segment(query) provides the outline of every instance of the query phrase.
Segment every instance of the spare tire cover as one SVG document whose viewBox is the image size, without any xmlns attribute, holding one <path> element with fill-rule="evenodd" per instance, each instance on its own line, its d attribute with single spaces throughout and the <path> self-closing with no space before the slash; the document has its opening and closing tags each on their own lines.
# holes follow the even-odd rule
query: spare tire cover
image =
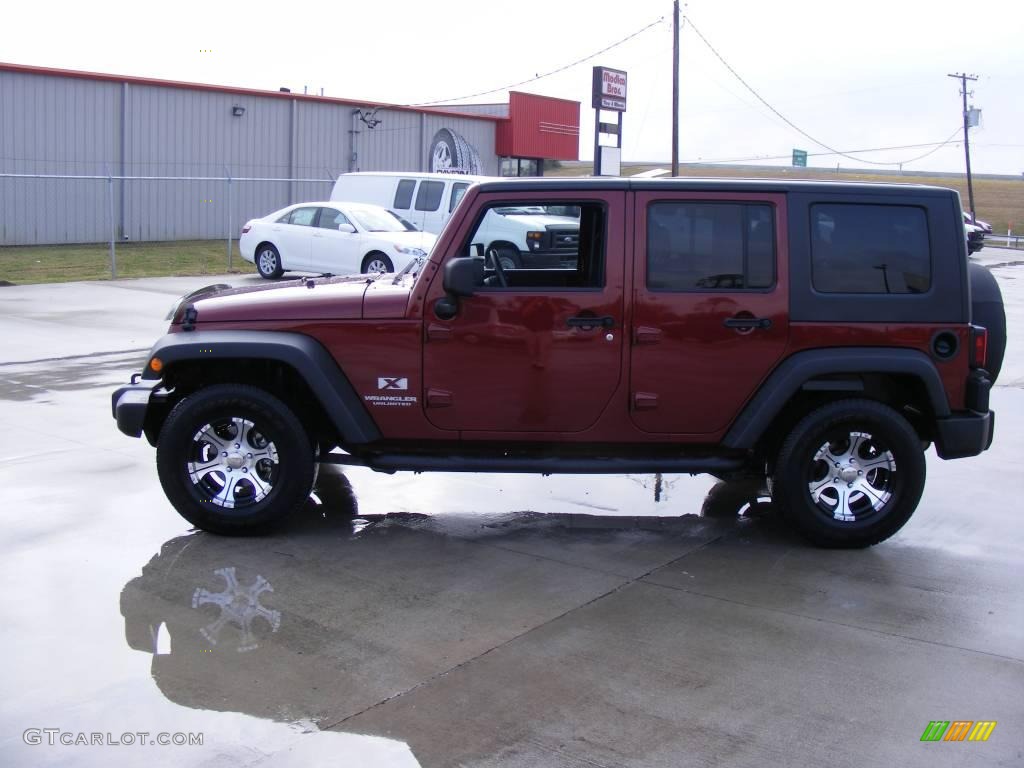
<svg viewBox="0 0 1024 768">
<path fill-rule="evenodd" d="M 971 262 L 969 268 L 972 310 L 972 323 L 987 328 L 989 336 L 986 369 L 990 372 L 993 384 L 999 375 L 1005 353 L 1006 337 L 1006 321 L 1002 295 L 997 281 L 990 270 L 977 263 Z"/>
</svg>

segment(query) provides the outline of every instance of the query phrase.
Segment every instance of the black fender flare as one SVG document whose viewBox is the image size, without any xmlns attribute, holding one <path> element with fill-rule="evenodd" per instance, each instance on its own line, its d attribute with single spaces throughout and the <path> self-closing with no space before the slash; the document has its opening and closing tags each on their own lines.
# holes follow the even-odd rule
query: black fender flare
<svg viewBox="0 0 1024 768">
<path fill-rule="evenodd" d="M 347 444 L 366 444 L 380 439 L 378 428 L 351 384 L 330 353 L 315 339 L 304 334 L 272 331 L 196 331 L 168 334 L 159 339 L 150 351 L 150 358 L 158 356 L 165 368 L 179 362 L 240 359 L 273 360 L 289 365 L 302 377 Z M 146 379 L 158 379 L 162 377 L 147 365 L 142 376 Z"/>
<path fill-rule="evenodd" d="M 796 353 L 777 366 L 746 405 L 732 425 L 723 440 L 724 448 L 748 450 L 754 447 L 775 418 L 795 394 L 810 380 L 824 375 L 885 373 L 909 375 L 919 380 L 923 384 L 935 417 L 941 419 L 949 417 L 951 412 L 943 384 L 937 369 L 929 357 L 919 350 L 903 349 L 845 347 L 839 348 L 808 350 Z"/>
</svg>

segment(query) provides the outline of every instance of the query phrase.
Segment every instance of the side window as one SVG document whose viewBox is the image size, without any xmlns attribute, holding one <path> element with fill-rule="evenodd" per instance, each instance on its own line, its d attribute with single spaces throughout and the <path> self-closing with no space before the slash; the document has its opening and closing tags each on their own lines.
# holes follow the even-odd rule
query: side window
<svg viewBox="0 0 1024 768">
<path fill-rule="evenodd" d="M 465 253 L 479 262 L 477 285 L 484 289 L 507 290 L 537 290 L 599 288 L 604 285 L 607 216 L 603 203 L 559 203 L 560 210 L 576 212 L 572 216 L 549 212 L 547 203 L 518 201 L 514 204 L 498 204 L 486 208 L 465 248 Z"/>
<path fill-rule="evenodd" d="M 421 181 L 416 200 L 415 208 L 419 211 L 435 211 L 439 209 L 444 189 L 444 182 L 440 181 Z"/>
<path fill-rule="evenodd" d="M 409 179 L 401 179 L 398 184 L 393 205 L 395 209 L 407 210 L 411 207 L 413 194 L 416 184 L 415 180 Z"/>
<path fill-rule="evenodd" d="M 286 223 L 304 226 L 312 226 L 318 209 L 314 207 L 305 207 L 293 210 L 288 216 Z"/>
<path fill-rule="evenodd" d="M 451 197 L 449 207 L 449 213 L 452 213 L 463 198 L 469 186 L 468 183 L 459 182 L 452 185 Z"/>
<path fill-rule="evenodd" d="M 343 213 L 333 208 L 320 208 L 321 211 L 317 226 L 326 229 L 337 230 L 339 225 L 344 224 L 352 224 Z"/>
<path fill-rule="evenodd" d="M 825 293 L 848 293 L 899 294 L 927 292 L 931 286 L 931 259 L 926 212 L 923 208 L 901 205 L 850 204 L 812 204 L 810 209 L 812 284 L 815 290 Z"/>
<path fill-rule="evenodd" d="M 654 290 L 683 291 L 724 291 L 771 288 L 775 281 L 775 237 L 773 207 L 766 204 L 682 202 L 652 202 L 647 210 L 647 288 Z"/>
</svg>

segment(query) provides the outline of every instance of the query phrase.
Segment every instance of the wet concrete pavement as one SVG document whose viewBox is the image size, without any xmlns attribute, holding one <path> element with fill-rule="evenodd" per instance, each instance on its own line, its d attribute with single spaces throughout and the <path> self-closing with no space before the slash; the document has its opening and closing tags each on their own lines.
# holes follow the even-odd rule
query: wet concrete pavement
<svg viewBox="0 0 1024 768">
<path fill-rule="evenodd" d="M 1024 537 L 1021 526 L 1024 355 L 1013 329 L 1024 328 L 1024 290 L 1013 265 L 997 268 L 1012 324 L 1007 362 L 992 401 L 999 419 L 994 449 L 974 459 L 943 463 L 929 451 L 929 481 L 918 513 L 893 540 L 863 552 L 827 552 L 806 547 L 779 524 L 770 508 L 702 479 L 683 476 L 542 477 L 510 475 L 379 475 L 362 469 L 323 472 L 316 497 L 286 529 L 266 539 L 226 539 L 191 531 L 163 498 L 149 444 L 120 436 L 109 416 L 109 391 L 138 366 L 176 296 L 211 279 L 170 279 L 0 288 L 0 503 L 6 523 L 0 535 L 0 639 L 7 661 L 0 685 L 0 765 L 706 766 L 1024 765 L 1024 596 L 1020 584 Z M 109 734 L 203 733 L 203 746 L 24 744 L 23 733 L 30 728 Z M 920 743 L 929 720 L 997 720 L 987 743 Z"/>
</svg>

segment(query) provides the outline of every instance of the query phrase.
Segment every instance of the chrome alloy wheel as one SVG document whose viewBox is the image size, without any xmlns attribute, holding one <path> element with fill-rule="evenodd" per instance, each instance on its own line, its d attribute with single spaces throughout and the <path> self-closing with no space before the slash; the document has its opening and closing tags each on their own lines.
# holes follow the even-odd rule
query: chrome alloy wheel
<svg viewBox="0 0 1024 768">
<path fill-rule="evenodd" d="M 253 421 L 237 416 L 218 419 L 201 427 L 193 436 L 187 464 L 189 478 L 199 491 L 208 497 L 208 501 L 217 506 L 230 509 L 247 506 L 263 500 L 272 490 L 276 479 L 279 462 L 276 446 L 257 427 Z"/>
<path fill-rule="evenodd" d="M 273 250 L 266 248 L 259 253 L 258 266 L 261 273 L 269 275 L 274 273 L 278 267 L 278 256 Z"/>
<path fill-rule="evenodd" d="M 818 449 L 813 457 L 808 488 L 812 503 L 824 514 L 842 522 L 854 522 L 870 517 L 883 509 L 892 497 L 896 476 L 896 463 L 892 453 L 866 432 L 851 432 L 831 438 Z"/>
<path fill-rule="evenodd" d="M 388 266 L 381 258 L 377 257 L 369 260 L 366 267 L 366 273 L 370 274 L 375 273 L 384 273 L 388 272 Z"/>
</svg>

